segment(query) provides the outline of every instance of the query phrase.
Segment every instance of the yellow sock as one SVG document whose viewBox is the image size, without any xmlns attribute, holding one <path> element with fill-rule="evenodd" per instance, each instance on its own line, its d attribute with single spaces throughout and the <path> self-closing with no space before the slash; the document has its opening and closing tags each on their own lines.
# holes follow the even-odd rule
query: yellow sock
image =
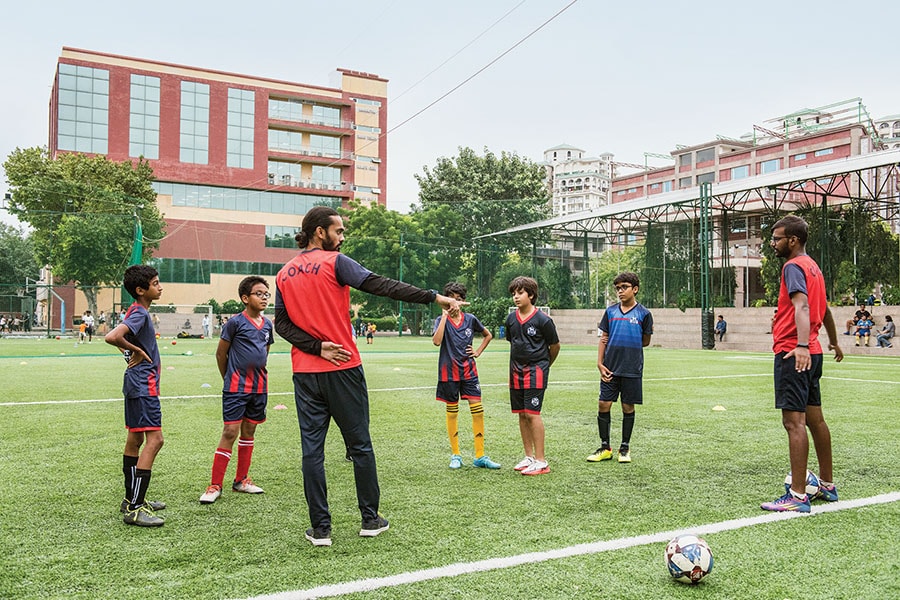
<svg viewBox="0 0 900 600">
<path fill-rule="evenodd" d="M 470 402 L 470 409 L 472 417 L 472 425 L 476 458 L 481 458 L 484 454 L 484 411 L 482 402 Z"/>
<path fill-rule="evenodd" d="M 451 448 L 451 453 L 455 455 L 460 455 L 458 433 L 458 403 L 446 403 L 446 422 L 447 432 Z"/>
</svg>

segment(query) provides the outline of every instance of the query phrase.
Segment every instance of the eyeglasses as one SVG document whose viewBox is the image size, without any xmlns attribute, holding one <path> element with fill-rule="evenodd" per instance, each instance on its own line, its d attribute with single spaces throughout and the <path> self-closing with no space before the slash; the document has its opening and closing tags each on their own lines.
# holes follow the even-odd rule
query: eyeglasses
<svg viewBox="0 0 900 600">
<path fill-rule="evenodd" d="M 615 290 L 618 291 L 623 291 L 633 287 L 631 284 L 619 284 L 621 285 L 615 286 Z"/>
<path fill-rule="evenodd" d="M 258 291 L 256 292 L 252 292 L 252 294 L 259 298 L 264 300 L 269 299 L 272 295 L 268 292 L 264 292 Z"/>
</svg>

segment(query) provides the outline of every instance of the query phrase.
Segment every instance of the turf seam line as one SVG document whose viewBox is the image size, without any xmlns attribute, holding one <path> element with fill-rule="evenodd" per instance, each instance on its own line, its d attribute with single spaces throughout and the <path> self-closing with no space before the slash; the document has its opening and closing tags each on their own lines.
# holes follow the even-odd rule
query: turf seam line
<svg viewBox="0 0 900 600">
<path fill-rule="evenodd" d="M 680 529 L 598 542 L 580 544 L 564 548 L 471 562 L 456 563 L 444 566 L 381 577 L 370 578 L 335 584 L 324 585 L 304 590 L 290 591 L 252 597 L 247 600 L 305 600 L 371 591 L 378 589 L 506 568 L 563 558 L 599 553 L 655 543 L 666 543 L 677 535 L 688 533 L 696 535 L 706 535 L 796 518 L 804 518 L 839 511 L 900 501 L 900 492 L 890 492 L 872 497 L 841 501 L 813 507 L 812 512 L 808 514 L 793 512 L 771 512 L 752 517 L 746 517 Z"/>
</svg>

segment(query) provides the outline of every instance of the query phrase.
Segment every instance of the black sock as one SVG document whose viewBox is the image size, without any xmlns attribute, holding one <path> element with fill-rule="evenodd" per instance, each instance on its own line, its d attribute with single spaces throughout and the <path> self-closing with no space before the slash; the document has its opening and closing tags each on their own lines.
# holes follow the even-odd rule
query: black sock
<svg viewBox="0 0 900 600">
<path fill-rule="evenodd" d="M 134 483 L 135 471 L 138 457 L 123 455 L 123 469 L 125 493 L 124 498 L 130 501 L 134 493 Z"/>
<path fill-rule="evenodd" d="M 623 413 L 622 430 L 622 446 L 629 446 L 635 419 L 635 412 Z"/>
<path fill-rule="evenodd" d="M 609 448 L 611 417 L 611 412 L 599 412 L 597 417 L 599 434 L 601 441 L 601 448 Z"/>
<path fill-rule="evenodd" d="M 129 508 L 133 510 L 144 504 L 146 494 L 151 478 L 151 470 L 135 468 L 135 476 L 134 493 L 130 501 L 131 506 Z"/>
</svg>

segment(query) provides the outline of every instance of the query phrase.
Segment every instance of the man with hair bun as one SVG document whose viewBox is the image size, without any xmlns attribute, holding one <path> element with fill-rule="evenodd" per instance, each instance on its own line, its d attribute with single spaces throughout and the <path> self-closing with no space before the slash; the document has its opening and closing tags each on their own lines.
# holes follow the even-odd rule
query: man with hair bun
<svg viewBox="0 0 900 600">
<path fill-rule="evenodd" d="M 369 431 L 369 404 L 365 377 L 360 356 L 355 344 L 350 319 L 350 287 L 369 293 L 402 301 L 426 304 L 436 302 L 446 310 L 457 311 L 463 302 L 375 274 L 340 252 L 345 230 L 341 216 L 331 207 L 317 206 L 306 214 L 296 238 L 300 252 L 280 270 L 276 278 L 275 330 L 293 345 L 291 353 L 296 406 L 301 436 L 303 479 L 311 526 L 304 535 L 313 546 L 330 546 L 332 523 L 328 505 L 324 461 L 325 438 L 332 418 L 341 430 L 348 456 L 353 461 L 357 495 L 362 521 L 359 536 L 372 538 L 387 530 L 390 524 L 378 511 L 380 496 L 374 452 Z M 333 347 L 314 341 L 310 343 L 308 337 L 334 341 Z"/>
</svg>

